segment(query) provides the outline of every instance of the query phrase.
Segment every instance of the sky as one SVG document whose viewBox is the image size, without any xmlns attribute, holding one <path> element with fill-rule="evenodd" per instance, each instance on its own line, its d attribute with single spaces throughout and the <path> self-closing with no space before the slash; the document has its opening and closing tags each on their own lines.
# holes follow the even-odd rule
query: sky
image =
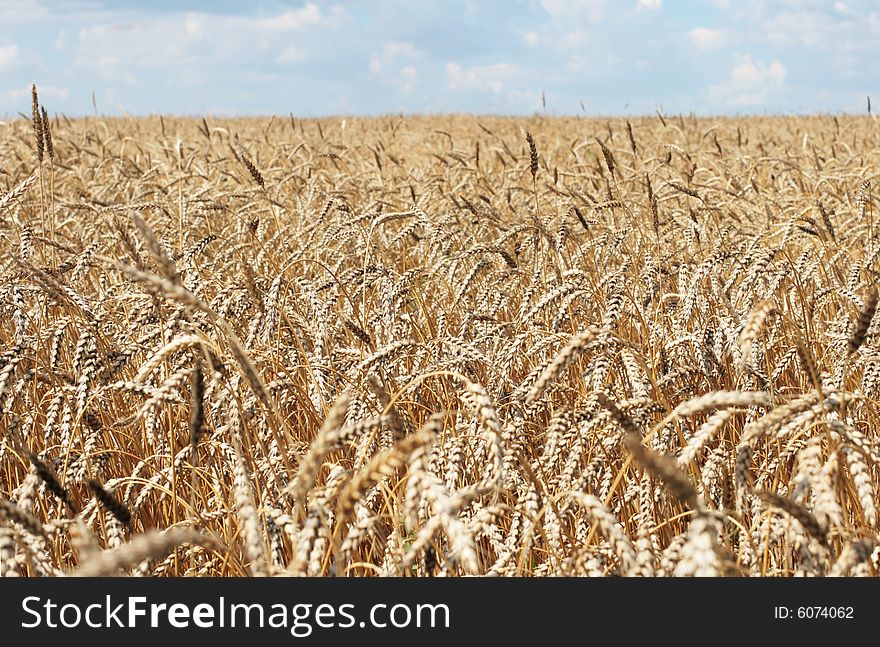
<svg viewBox="0 0 880 647">
<path fill-rule="evenodd" d="M 150 0 L 0 0 L 0 117 L 30 112 L 30 84 L 36 82 L 46 109 L 71 116 L 99 114 L 288 115 L 302 116 L 464 112 L 515 115 L 532 114 L 635 115 L 652 113 L 747 114 L 833 112 L 865 113 L 869 95 L 880 112 L 880 0 L 394 0 L 349 2 L 310 0 Z"/>
</svg>

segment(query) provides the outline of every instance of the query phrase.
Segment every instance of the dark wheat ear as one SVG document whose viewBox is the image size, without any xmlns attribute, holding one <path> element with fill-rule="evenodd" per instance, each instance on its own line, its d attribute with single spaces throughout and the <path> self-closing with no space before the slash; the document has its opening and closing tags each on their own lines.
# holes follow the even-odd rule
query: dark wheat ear
<svg viewBox="0 0 880 647">
<path fill-rule="evenodd" d="M 859 219 L 864 220 L 866 216 L 867 206 L 870 200 L 871 180 L 865 180 L 860 184 L 859 189 L 856 195 L 856 204 L 858 211 Z"/>
<path fill-rule="evenodd" d="M 878 292 L 876 288 L 872 288 L 864 305 L 860 312 L 853 330 L 848 341 L 848 348 L 849 354 L 855 353 L 864 343 L 867 337 L 867 334 L 876 311 L 878 303 Z"/>
<path fill-rule="evenodd" d="M 654 193 L 649 173 L 645 170 L 645 178 L 647 190 L 647 198 L 652 218 L 652 225 L 655 235 L 659 236 L 659 232 L 660 226 L 659 219 L 658 202 L 657 197 Z"/>
<path fill-rule="evenodd" d="M 0 497 L 0 517 L 4 517 L 9 521 L 17 523 L 33 536 L 40 536 L 44 534 L 44 530 L 42 522 L 34 516 L 22 509 L 12 502 Z"/>
<path fill-rule="evenodd" d="M 102 486 L 100 482 L 94 479 L 89 479 L 87 483 L 96 498 L 102 506 L 106 509 L 122 524 L 126 526 L 131 526 L 131 513 L 127 506 L 116 498 L 113 494 L 109 492 Z"/>
<path fill-rule="evenodd" d="M 200 355 L 196 354 L 194 361 L 192 376 L 192 383 L 191 410 L 189 424 L 189 436 L 191 445 L 197 445 L 202 435 L 205 420 L 204 407 L 205 388 L 201 357 Z"/>
<path fill-rule="evenodd" d="M 242 161 L 253 179 L 261 188 L 265 188 L 265 181 L 262 174 L 248 157 L 242 153 L 241 156 Z"/>
<path fill-rule="evenodd" d="M 693 484 L 674 460 L 643 445 L 641 436 L 630 432 L 624 435 L 623 444 L 635 462 L 650 473 L 658 477 L 667 487 L 670 493 L 692 510 L 698 510 L 702 508 L 699 498 Z"/>
<path fill-rule="evenodd" d="M 627 119 L 626 123 L 626 127 L 628 136 L 632 151 L 634 156 L 638 157 L 638 151 L 631 123 Z"/>
<path fill-rule="evenodd" d="M 781 496 L 773 492 L 765 491 L 757 491 L 756 493 L 759 498 L 767 504 L 776 507 L 790 515 L 800 522 L 806 532 L 822 544 L 827 546 L 828 540 L 828 530 L 818 519 L 814 514 L 798 503 L 787 497 Z"/>
<path fill-rule="evenodd" d="M 32 115 L 36 154 L 39 162 L 43 161 L 45 148 L 44 135 L 44 130 L 42 114 L 40 110 L 39 100 L 36 85 L 32 83 Z"/>
<path fill-rule="evenodd" d="M 534 182 L 536 179 L 539 163 L 539 159 L 536 145 L 531 133 L 527 131 L 525 136 L 529 147 L 530 159 L 530 172 Z"/>
<path fill-rule="evenodd" d="M 596 141 L 600 147 L 602 153 L 607 167 L 608 167 L 609 172 L 613 177 L 616 165 L 612 152 L 598 137 L 595 137 Z"/>
<path fill-rule="evenodd" d="M 50 128 L 50 122 L 48 114 L 45 107 L 41 105 L 41 121 L 44 144 L 47 155 L 48 154 L 50 161 L 54 161 L 54 150 L 53 141 Z"/>
<path fill-rule="evenodd" d="M 832 241 L 836 242 L 836 237 L 834 228 L 829 215 L 823 204 L 817 200 L 816 205 L 822 219 L 825 227 L 832 239 Z"/>
<path fill-rule="evenodd" d="M 68 490 L 60 483 L 52 469 L 35 454 L 28 451 L 26 455 L 32 465 L 36 474 L 39 478 L 46 486 L 46 488 L 67 505 L 70 510 L 75 514 L 79 512 L 78 508 L 70 498 Z"/>
<path fill-rule="evenodd" d="M 245 167 L 256 184 L 265 190 L 265 180 L 262 174 L 252 161 L 249 158 L 244 151 L 236 135 L 232 149 L 235 156 Z"/>
<path fill-rule="evenodd" d="M 799 341 L 796 345 L 796 351 L 801 367 L 809 379 L 812 386 L 818 391 L 822 392 L 822 386 L 814 357 L 806 345 Z"/>
</svg>

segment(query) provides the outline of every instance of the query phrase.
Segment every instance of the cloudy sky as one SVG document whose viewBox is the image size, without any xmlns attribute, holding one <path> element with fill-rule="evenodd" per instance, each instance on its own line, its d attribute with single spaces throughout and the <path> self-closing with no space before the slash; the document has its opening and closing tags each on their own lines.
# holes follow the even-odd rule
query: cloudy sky
<svg viewBox="0 0 880 647">
<path fill-rule="evenodd" d="M 303 115 L 460 112 L 527 114 L 545 109 L 556 114 L 648 114 L 659 106 L 667 113 L 865 112 L 868 94 L 880 111 L 880 0 L 392 0 L 355 2 L 308 0 L 0 0 L 0 116 L 30 111 L 29 86 L 34 80 L 49 111 L 77 115 L 93 113 L 92 92 L 100 113 L 289 114 Z"/>
</svg>

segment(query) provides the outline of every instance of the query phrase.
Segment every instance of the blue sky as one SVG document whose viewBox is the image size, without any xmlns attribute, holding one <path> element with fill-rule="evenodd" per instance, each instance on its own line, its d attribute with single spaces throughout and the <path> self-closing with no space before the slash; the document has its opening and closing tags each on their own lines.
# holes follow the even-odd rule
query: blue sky
<svg viewBox="0 0 880 647">
<path fill-rule="evenodd" d="M 30 110 L 29 86 L 34 80 L 49 111 L 73 115 L 92 114 L 92 91 L 101 114 L 163 113 L 224 115 L 257 114 L 309 115 L 460 112 L 526 114 L 543 111 L 542 91 L 548 114 L 652 114 L 659 105 L 667 113 L 729 114 L 795 112 L 864 112 L 869 94 L 880 112 L 880 0 L 397 0 L 350 2 L 287 0 L 216 1 L 0 0 L 0 117 Z"/>
</svg>

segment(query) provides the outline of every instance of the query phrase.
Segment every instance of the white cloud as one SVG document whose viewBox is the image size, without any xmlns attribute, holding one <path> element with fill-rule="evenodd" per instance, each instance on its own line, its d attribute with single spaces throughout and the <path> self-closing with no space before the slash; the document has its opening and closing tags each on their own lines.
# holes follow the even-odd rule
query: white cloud
<svg viewBox="0 0 880 647">
<path fill-rule="evenodd" d="M 39 22 L 48 20 L 51 16 L 49 11 L 36 0 L 18 0 L 12 1 L 4 0 L 0 2 L 0 24 L 8 25 L 18 23 L 18 24 Z"/>
<path fill-rule="evenodd" d="M 563 50 L 580 49 L 587 40 L 587 34 L 581 29 L 575 29 L 561 37 L 558 41 Z"/>
<path fill-rule="evenodd" d="M 745 60 L 731 70 L 731 78 L 735 82 L 751 86 L 767 84 L 780 84 L 784 82 L 786 75 L 786 69 L 777 59 L 768 65 L 760 61 L 755 61 L 748 55 Z"/>
<path fill-rule="evenodd" d="M 268 19 L 263 19 L 258 22 L 264 29 L 276 31 L 287 31 L 301 29 L 304 27 L 321 23 L 324 17 L 319 7 L 313 3 L 309 3 L 304 6 L 295 10 L 290 10 Z"/>
<path fill-rule="evenodd" d="M 65 87 L 61 88 L 51 85 L 46 85 L 37 83 L 37 88 L 41 103 L 45 103 L 45 99 L 50 98 L 65 100 L 69 97 L 69 89 Z M 6 92 L 6 96 L 14 100 L 30 99 L 32 90 L 30 83 L 26 86 Z"/>
<path fill-rule="evenodd" d="M 845 54 L 842 54 L 834 57 L 833 62 L 834 67 L 839 70 L 841 74 L 851 77 L 855 77 L 858 75 L 859 63 L 860 62 L 858 58 L 854 56 Z"/>
<path fill-rule="evenodd" d="M 718 46 L 724 43 L 727 38 L 727 32 L 723 29 L 718 30 L 701 27 L 689 30 L 688 37 L 695 46 L 701 49 L 710 49 Z"/>
<path fill-rule="evenodd" d="M 455 63 L 446 63 L 447 88 L 453 91 L 474 90 L 483 91 L 487 90 L 500 95 L 505 89 L 505 85 L 511 78 L 515 78 L 520 72 L 520 68 L 515 65 L 504 63 L 482 66 L 472 66 L 464 68 Z"/>
<path fill-rule="evenodd" d="M 422 57 L 425 53 L 417 48 L 410 42 L 389 41 L 384 42 L 380 51 L 373 54 L 370 60 L 369 67 L 372 74 L 376 75 L 380 75 L 398 59 L 414 60 Z"/>
<path fill-rule="evenodd" d="M 844 16 L 853 14 L 847 5 L 843 2 L 834 2 L 834 8 L 836 12 Z"/>
<path fill-rule="evenodd" d="M 603 6 L 606 0 L 539 0 L 540 4 L 546 12 L 554 18 L 564 20 L 572 18 L 585 19 L 591 22 L 598 22 L 602 20 L 604 16 Z"/>
<path fill-rule="evenodd" d="M 800 8 L 806 5 L 820 6 L 823 4 L 827 4 L 827 0 L 770 0 L 769 4 L 778 4 L 784 6 L 795 7 Z"/>
<path fill-rule="evenodd" d="M 10 66 L 17 60 L 19 49 L 15 44 L 12 45 L 0 46 L 0 71 Z"/>
<path fill-rule="evenodd" d="M 186 32 L 193 36 L 200 36 L 206 33 L 215 33 L 215 30 L 234 31 L 251 34 L 258 31 L 264 37 L 287 32 L 302 31 L 313 27 L 338 28 L 348 19 L 348 15 L 343 8 L 336 6 L 332 7 L 326 12 L 311 2 L 298 9 L 288 10 L 271 17 L 259 18 L 231 16 L 191 12 L 185 15 L 184 25 Z"/>
<path fill-rule="evenodd" d="M 523 112 L 540 112 L 543 108 L 541 92 L 530 90 L 508 90 L 505 94 L 509 107 L 515 110 Z"/>
<path fill-rule="evenodd" d="M 417 69 L 413 66 L 407 66 L 401 69 L 399 87 L 401 92 L 405 94 L 411 93 L 416 87 L 418 80 L 418 76 Z"/>
<path fill-rule="evenodd" d="M 637 8 L 641 9 L 652 10 L 650 11 L 662 9 L 662 0 L 638 0 L 637 4 Z"/>
<path fill-rule="evenodd" d="M 394 41 L 387 41 L 382 44 L 381 49 L 372 55 L 369 62 L 370 75 L 380 79 L 383 83 L 395 88 L 402 94 L 411 94 L 418 84 L 418 69 L 411 62 L 424 57 L 426 53 L 418 48 L 410 42 Z"/>
<path fill-rule="evenodd" d="M 787 47 L 797 45 L 801 45 L 813 48 L 818 47 L 824 49 L 835 49 L 842 30 L 847 29 L 848 20 L 836 20 L 821 11 L 783 11 L 773 16 L 761 24 L 761 29 L 773 43 Z"/>
<path fill-rule="evenodd" d="M 184 22 L 185 30 L 190 36 L 200 36 L 203 32 L 203 25 L 197 14 L 191 13 L 186 15 Z"/>
<path fill-rule="evenodd" d="M 139 14 L 104 13 L 91 20 L 72 38 L 59 38 L 57 45 L 60 51 L 69 57 L 71 68 L 82 70 L 92 70 L 104 80 L 135 84 L 139 82 L 142 70 L 167 70 L 167 78 L 178 84 L 203 75 L 206 67 L 215 69 L 231 62 L 242 66 L 257 59 L 263 68 L 267 64 L 293 65 L 309 59 L 323 31 L 340 29 L 348 19 L 345 11 L 337 7 L 321 8 L 315 3 L 309 3 L 300 8 L 284 11 L 274 16 L 254 17 L 193 12 L 183 13 L 170 12 L 143 16 Z M 135 16 L 135 22 L 123 22 Z"/>
<path fill-rule="evenodd" d="M 137 81 L 132 69 L 160 69 L 169 66 L 173 69 L 184 63 L 191 39 L 187 38 L 184 24 L 178 19 L 135 23 L 104 23 L 81 28 L 73 48 L 71 64 L 74 68 L 95 70 L 106 81 L 121 81 L 132 84 Z"/>
<path fill-rule="evenodd" d="M 524 39 L 527 45 L 534 47 L 538 45 L 539 41 L 539 36 L 537 32 L 533 30 L 528 32 L 524 35 Z"/>
<path fill-rule="evenodd" d="M 308 59 L 307 53 L 293 45 L 287 45 L 276 58 L 276 62 L 283 64 L 296 64 L 304 62 Z"/>
<path fill-rule="evenodd" d="M 757 107 L 765 105 L 772 98 L 780 95 L 781 91 L 784 86 L 787 73 L 785 66 L 777 59 L 768 64 L 754 59 L 750 56 L 746 56 L 743 60 L 731 69 L 729 82 L 711 86 L 708 90 L 708 95 L 718 106 L 718 113 L 730 108 Z"/>
</svg>

